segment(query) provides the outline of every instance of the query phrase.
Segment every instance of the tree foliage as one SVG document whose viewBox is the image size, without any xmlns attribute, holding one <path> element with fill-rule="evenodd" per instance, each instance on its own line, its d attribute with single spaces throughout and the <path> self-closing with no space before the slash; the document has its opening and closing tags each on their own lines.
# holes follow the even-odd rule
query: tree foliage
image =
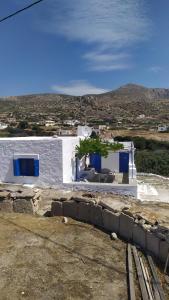
<svg viewBox="0 0 169 300">
<path fill-rule="evenodd" d="M 138 137 L 140 136 L 133 137 L 129 136 L 123 137 L 118 136 L 118 137 L 114 138 L 119 141 L 133 141 L 136 149 L 135 159 L 136 167 L 138 172 L 160 174 L 158 175 L 167 176 L 169 177 L 169 142 L 150 139 L 146 139 L 143 137 Z"/>
<path fill-rule="evenodd" d="M 119 143 L 115 143 L 103 142 L 98 138 L 87 138 L 83 140 L 80 140 L 80 144 L 76 146 L 76 153 L 77 157 L 81 159 L 83 156 L 87 156 L 88 154 L 92 154 L 96 153 L 99 154 L 104 157 L 107 157 L 109 151 L 116 151 L 122 149 L 123 149 L 123 145 Z"/>
</svg>

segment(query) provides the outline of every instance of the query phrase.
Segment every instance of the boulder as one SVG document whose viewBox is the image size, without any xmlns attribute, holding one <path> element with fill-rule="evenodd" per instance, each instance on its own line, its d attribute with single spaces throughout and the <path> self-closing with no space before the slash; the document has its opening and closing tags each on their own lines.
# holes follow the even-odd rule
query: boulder
<svg viewBox="0 0 169 300">
<path fill-rule="evenodd" d="M 10 192 L 8 191 L 0 191 L 0 201 L 2 201 L 6 199 L 10 199 Z"/>
</svg>

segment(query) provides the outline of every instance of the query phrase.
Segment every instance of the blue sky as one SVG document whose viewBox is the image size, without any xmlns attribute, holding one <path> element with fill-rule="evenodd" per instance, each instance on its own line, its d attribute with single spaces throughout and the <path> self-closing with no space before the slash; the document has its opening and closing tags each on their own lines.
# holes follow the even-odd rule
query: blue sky
<svg viewBox="0 0 169 300">
<path fill-rule="evenodd" d="M 24 12 L 0 24 L 0 96 L 40 93 L 62 93 L 78 95 L 89 93 L 99 93 L 112 90 L 126 83 L 136 83 L 151 87 L 164 87 L 169 88 L 169 37 L 168 33 L 169 23 L 169 0 L 148 0 L 44 0 L 43 2 Z M 6 0 L 0 2 L 0 18 L 35 1 L 29 0 Z"/>
</svg>

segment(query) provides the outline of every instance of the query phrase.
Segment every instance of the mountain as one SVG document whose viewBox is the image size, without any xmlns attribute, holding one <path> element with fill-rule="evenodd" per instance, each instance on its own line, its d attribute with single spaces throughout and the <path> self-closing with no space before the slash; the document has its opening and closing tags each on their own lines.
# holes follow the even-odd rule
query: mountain
<svg viewBox="0 0 169 300">
<path fill-rule="evenodd" d="M 68 118 L 79 119 L 82 121 L 87 120 L 91 122 L 109 121 L 114 123 L 118 120 L 122 120 L 126 125 L 136 121 L 136 119 L 139 115 L 144 114 L 150 119 L 152 123 L 167 122 L 169 121 L 169 89 L 153 88 L 147 88 L 141 85 L 127 84 L 115 90 L 103 94 L 97 95 L 72 96 L 56 94 L 41 94 L 29 95 L 6 97 L 2 97 L 0 103 L 0 115 L 5 112 L 8 113 L 12 113 L 18 120 L 23 119 L 27 119 L 31 121 L 46 119 L 50 117 L 56 120 L 63 120 Z"/>
</svg>

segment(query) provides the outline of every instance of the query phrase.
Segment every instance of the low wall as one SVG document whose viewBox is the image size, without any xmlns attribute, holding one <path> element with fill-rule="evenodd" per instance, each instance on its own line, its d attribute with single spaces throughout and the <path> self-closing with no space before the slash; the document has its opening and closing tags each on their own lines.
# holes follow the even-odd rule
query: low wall
<svg viewBox="0 0 169 300">
<path fill-rule="evenodd" d="M 102 203 L 97 203 L 95 199 L 83 198 L 79 198 L 73 197 L 69 200 L 63 199 L 64 198 L 58 199 L 52 202 L 51 211 L 52 216 L 64 216 L 74 218 L 74 219 L 92 224 L 104 229 L 110 232 L 115 232 L 119 237 L 128 242 L 134 243 L 135 245 L 139 246 L 142 250 L 147 252 L 163 263 L 165 263 L 168 254 L 169 248 L 169 243 L 167 242 L 167 238 L 169 235 L 169 231 L 167 228 L 156 226 L 145 220 L 132 214 L 126 210 L 117 212 L 113 211 L 111 207 L 109 208 Z"/>
<path fill-rule="evenodd" d="M 0 212 L 7 212 L 24 213 L 33 214 L 37 212 L 38 208 L 38 203 L 40 199 L 40 192 L 35 192 L 31 189 L 20 190 L 18 189 L 19 190 L 15 192 L 9 191 L 0 191 Z"/>
</svg>

